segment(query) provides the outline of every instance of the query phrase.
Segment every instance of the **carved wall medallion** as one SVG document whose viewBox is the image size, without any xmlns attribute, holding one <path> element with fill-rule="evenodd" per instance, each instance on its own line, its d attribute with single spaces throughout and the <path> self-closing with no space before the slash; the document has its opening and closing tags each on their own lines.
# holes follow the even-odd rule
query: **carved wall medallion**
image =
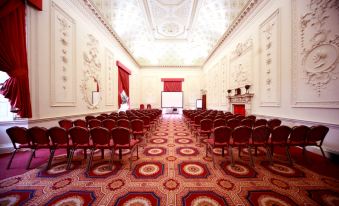
<svg viewBox="0 0 339 206">
<path fill-rule="evenodd" d="M 261 106 L 280 106 L 280 40 L 280 33 L 279 10 L 275 10 L 259 27 L 260 59 L 260 98 L 260 102 Z"/>
<path fill-rule="evenodd" d="M 252 38 L 248 38 L 244 43 L 239 43 L 236 47 L 232 54 L 230 61 L 230 67 L 229 71 L 230 75 L 229 74 L 230 80 L 229 78 L 230 84 L 230 89 L 232 89 L 242 87 L 246 85 L 251 85 L 252 83 L 252 74 L 251 74 L 253 62 L 253 42 Z"/>
<path fill-rule="evenodd" d="M 97 109 L 102 98 L 102 90 L 100 82 L 101 82 L 101 66 L 99 48 L 99 43 L 97 39 L 92 35 L 88 33 L 87 38 L 86 49 L 83 54 L 83 72 L 84 76 L 82 82 L 81 87 L 83 94 L 83 99 L 87 104 L 88 108 L 93 109 Z"/>
<path fill-rule="evenodd" d="M 75 69 L 75 21 L 64 11 L 56 4 L 52 1 L 51 8 L 51 106 L 76 106 L 76 89 L 75 85 L 76 81 Z"/>
<path fill-rule="evenodd" d="M 300 1 L 293 0 L 293 28 L 294 32 L 293 39 L 293 94 L 292 98 L 295 106 L 330 107 L 339 108 L 339 95 L 333 95 L 339 86 L 338 74 L 339 72 L 339 27 L 337 26 L 339 17 L 339 2 L 335 0 L 313 1 L 314 0 Z"/>
</svg>

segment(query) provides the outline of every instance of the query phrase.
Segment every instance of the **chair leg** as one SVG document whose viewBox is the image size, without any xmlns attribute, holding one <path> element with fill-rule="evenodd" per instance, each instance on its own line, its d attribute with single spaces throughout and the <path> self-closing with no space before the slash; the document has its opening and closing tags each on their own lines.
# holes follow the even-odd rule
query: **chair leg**
<svg viewBox="0 0 339 206">
<path fill-rule="evenodd" d="M 33 148 L 32 153 L 30 157 L 29 161 L 26 168 L 28 170 L 30 167 L 31 162 L 35 153 L 35 148 L 34 150 Z"/>
<path fill-rule="evenodd" d="M 304 146 L 302 146 L 303 148 L 302 154 L 305 155 L 306 147 Z"/>
<path fill-rule="evenodd" d="M 319 146 L 319 147 L 324 158 L 326 159 L 326 157 L 324 152 L 321 146 Z"/>
<path fill-rule="evenodd" d="M 87 159 L 87 149 L 84 149 L 84 159 Z"/>
<path fill-rule="evenodd" d="M 136 145 L 137 155 L 137 159 L 139 159 L 138 152 L 138 144 Z"/>
<path fill-rule="evenodd" d="M 93 154 L 95 149 L 93 148 L 91 149 L 90 158 L 89 156 L 87 165 L 86 172 L 89 172 L 90 169 L 92 164 Z"/>
<path fill-rule="evenodd" d="M 206 157 L 208 157 L 208 150 L 209 146 L 210 145 L 206 144 Z M 213 149 L 211 152 L 213 153 Z"/>
<path fill-rule="evenodd" d="M 258 148 L 259 147 L 255 146 L 255 156 L 257 156 L 257 152 Z"/>
<path fill-rule="evenodd" d="M 255 167 L 252 155 L 251 148 L 252 147 L 248 146 L 248 150 L 250 159 L 250 163 L 252 167 Z"/>
<path fill-rule="evenodd" d="M 9 169 L 11 165 L 13 159 L 17 151 L 17 149 L 15 149 L 12 154 L 9 162 L 8 161 L 7 169 Z"/>
<path fill-rule="evenodd" d="M 289 151 L 289 146 L 287 146 L 285 147 L 287 158 L 288 156 L 288 160 L 291 166 L 292 164 L 293 166 L 292 158 L 291 160 L 291 155 Z"/>
<path fill-rule="evenodd" d="M 71 165 L 72 160 L 74 153 L 75 149 L 71 149 L 70 152 L 69 158 L 68 158 L 66 170 L 69 170 Z"/>
<path fill-rule="evenodd" d="M 241 146 L 238 146 L 238 156 L 240 159 L 241 155 Z"/>
<path fill-rule="evenodd" d="M 114 151 L 113 153 L 113 151 L 114 149 L 109 150 L 111 151 L 111 158 L 109 160 L 109 166 L 110 170 L 112 170 L 113 164 L 113 160 L 112 159 Z"/>
<path fill-rule="evenodd" d="M 55 149 L 52 149 L 50 155 L 46 169 L 46 170 L 50 169 L 52 162 L 55 152 Z"/>
<path fill-rule="evenodd" d="M 270 164 L 271 165 L 273 165 L 273 156 L 271 155 L 272 153 L 270 150 L 270 146 L 268 146 L 266 147 L 267 153 L 267 157 L 269 158 Z"/>
<path fill-rule="evenodd" d="M 232 148 L 233 147 L 229 146 L 229 151 L 231 159 L 231 165 L 233 168 L 234 164 L 233 153 Z"/>
</svg>

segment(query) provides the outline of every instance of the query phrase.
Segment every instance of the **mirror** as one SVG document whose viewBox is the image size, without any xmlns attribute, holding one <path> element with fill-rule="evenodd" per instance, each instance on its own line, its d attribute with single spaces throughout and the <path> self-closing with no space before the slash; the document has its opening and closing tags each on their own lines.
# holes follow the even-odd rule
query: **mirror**
<svg viewBox="0 0 339 206">
<path fill-rule="evenodd" d="M 97 108 L 99 103 L 101 100 L 100 89 L 100 85 L 97 78 L 93 76 L 87 76 L 84 80 L 82 86 L 84 97 L 85 102 L 88 103 L 88 107 L 91 109 L 93 109 Z"/>
</svg>

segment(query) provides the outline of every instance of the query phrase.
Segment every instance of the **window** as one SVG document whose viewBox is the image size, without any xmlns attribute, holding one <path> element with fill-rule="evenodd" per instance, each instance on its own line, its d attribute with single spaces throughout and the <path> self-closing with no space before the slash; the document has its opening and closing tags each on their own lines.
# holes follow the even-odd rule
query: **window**
<svg viewBox="0 0 339 206">
<path fill-rule="evenodd" d="M 0 121 L 4 121 L 13 120 L 14 114 L 10 112 L 11 107 L 9 102 L 8 99 L 4 98 L 4 97 L 1 93 L 0 95 Z M 6 81 L 9 77 L 7 74 L 7 73 L 0 71 L 0 83 L 2 83 Z"/>
</svg>

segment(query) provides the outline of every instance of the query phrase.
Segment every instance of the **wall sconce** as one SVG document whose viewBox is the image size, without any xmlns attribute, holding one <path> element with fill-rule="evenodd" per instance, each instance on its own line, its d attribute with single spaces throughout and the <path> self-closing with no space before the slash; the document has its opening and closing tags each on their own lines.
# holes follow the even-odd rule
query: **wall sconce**
<svg viewBox="0 0 339 206">
<path fill-rule="evenodd" d="M 249 93 L 249 89 L 251 85 L 245 85 L 246 93 L 247 95 Z"/>
<path fill-rule="evenodd" d="M 232 90 L 230 89 L 227 90 L 228 96 L 232 95 L 231 94 Z"/>
</svg>

